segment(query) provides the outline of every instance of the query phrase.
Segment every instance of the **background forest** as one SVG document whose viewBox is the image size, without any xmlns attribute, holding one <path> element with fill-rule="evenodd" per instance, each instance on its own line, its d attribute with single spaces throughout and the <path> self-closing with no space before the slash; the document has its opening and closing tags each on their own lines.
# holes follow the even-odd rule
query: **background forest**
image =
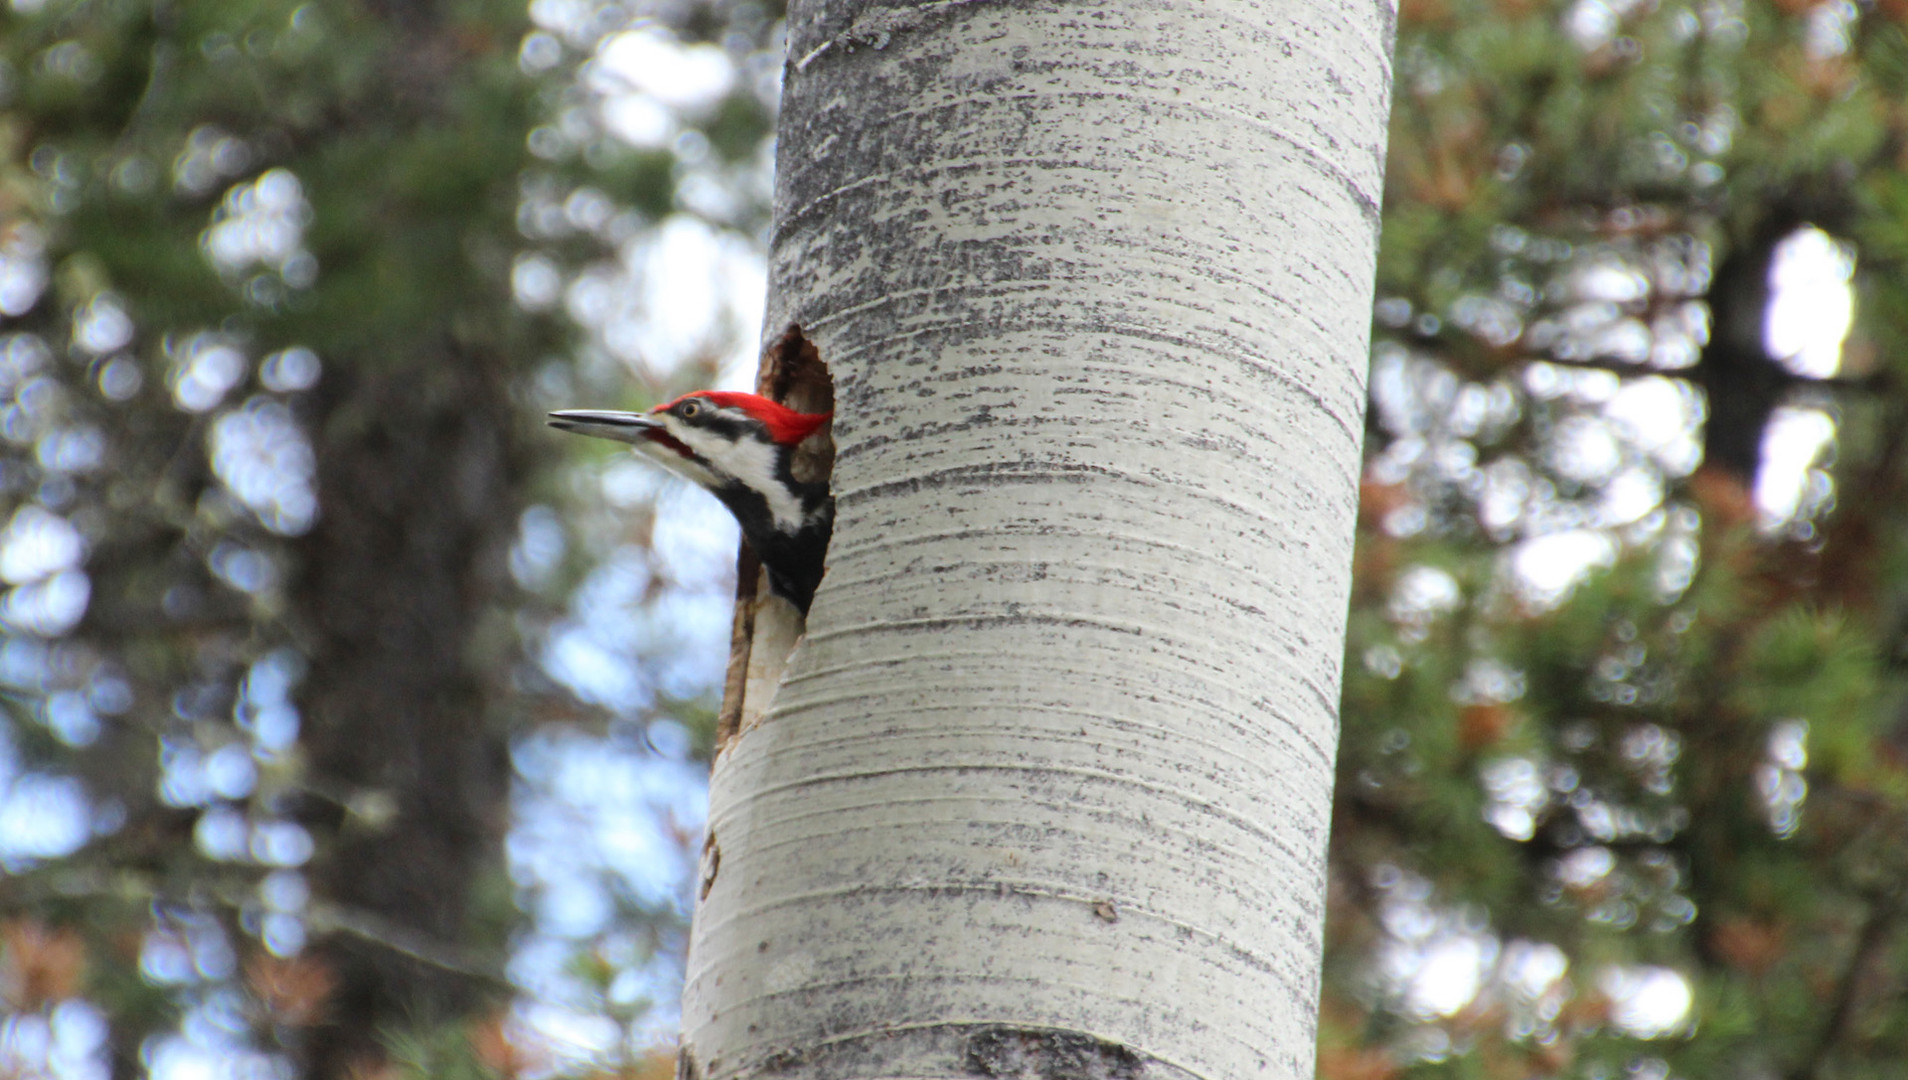
<svg viewBox="0 0 1908 1080">
<path fill-rule="evenodd" d="M 294 3 L 13 0 L 0 18 L 0 1074 L 56 1077 L 665 1076 L 727 616 L 734 529 L 711 500 L 540 424 L 548 407 L 640 407 L 686 388 L 752 380 L 782 34 L 780 4 L 699 0 Z M 1907 1055 L 1908 723 L 1898 669 L 1908 655 L 1904 350 L 1908 335 L 1908 5 L 1832 2 L 1408 0 L 1400 13 L 1365 483 L 1346 678 L 1319 1070 L 1321 1077 L 1845 1078 L 1893 1075 Z"/>
</svg>

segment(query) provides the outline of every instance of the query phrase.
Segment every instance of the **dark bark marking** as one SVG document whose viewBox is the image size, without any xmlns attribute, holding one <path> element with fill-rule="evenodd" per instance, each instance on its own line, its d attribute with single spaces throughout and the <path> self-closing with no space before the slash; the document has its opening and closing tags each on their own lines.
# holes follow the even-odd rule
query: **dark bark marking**
<svg viewBox="0 0 1908 1080">
<path fill-rule="evenodd" d="M 1194 1074 L 1118 1041 L 1071 1029 L 997 1022 L 932 1024 L 841 1035 L 817 1044 L 779 1049 L 737 1074 L 750 1080 L 874 1080 L 894 1076 L 893 1064 L 904 1059 L 913 1067 L 907 1075 L 920 1078 L 1022 1080 L 1199 1080 Z M 702 1080 L 701 1076 L 687 1077 L 679 1071 L 677 1080 Z"/>
<path fill-rule="evenodd" d="M 706 900 L 718 876 L 721 857 L 721 852 L 712 827 L 705 840 L 698 895 L 698 900 Z"/>
<path fill-rule="evenodd" d="M 1141 636 L 1145 633 L 1141 627 L 1078 616 L 1052 615 L 1011 610 L 1003 612 L 987 612 L 961 616 L 891 620 L 880 625 L 879 631 L 898 635 L 937 634 L 950 629 L 965 629 L 977 631 L 997 631 L 1005 627 L 1042 626 L 1105 631 L 1124 635 Z M 851 628 L 852 633 L 865 633 L 870 627 L 860 626 Z"/>
<path fill-rule="evenodd" d="M 1031 484 L 1078 483 L 1091 482 L 1097 475 L 1126 481 L 1138 478 L 1104 466 L 1041 462 L 995 462 L 969 466 L 957 466 L 879 484 L 844 497 L 840 501 L 844 504 L 866 499 L 878 499 L 903 491 L 914 494 L 949 486 L 993 487 L 1010 483 Z"/>
<path fill-rule="evenodd" d="M 1350 422 L 1340 410 L 1334 409 L 1322 394 L 1278 359 L 1263 356 L 1242 342 L 1204 342 L 1194 337 L 1096 317 L 1088 311 L 1069 316 L 1041 314 L 984 323 L 973 320 L 930 328 L 942 335 L 943 346 L 992 337 L 1008 332 L 1046 331 L 1060 335 L 1100 335 L 1130 338 L 1156 345 L 1182 348 L 1188 351 L 1224 357 L 1239 365 L 1241 370 L 1290 391 L 1321 416 L 1331 419 L 1354 445 L 1362 445 L 1362 419 Z M 1138 384 L 1152 379 L 1151 371 L 1120 372 L 1126 382 Z M 1353 403 L 1358 416 L 1362 417 L 1362 403 Z"/>
<path fill-rule="evenodd" d="M 856 18 L 846 27 L 814 46 L 798 48 L 793 40 L 789 41 L 786 71 L 790 73 L 805 73 L 814 62 L 833 50 L 851 54 L 863 47 L 878 51 L 886 49 L 896 34 L 910 33 L 935 21 L 950 22 L 954 14 L 945 10 L 983 3 L 994 3 L 1000 0 L 932 0 L 914 8 L 889 8 Z"/>
<path fill-rule="evenodd" d="M 1041 1080 L 1142 1080 L 1146 1073 L 1146 1061 L 1139 1053 L 1122 1044 L 1074 1031 L 996 1025 L 984 1028 L 968 1036 L 963 1065 L 969 1076 L 1011 1078 L 1035 1077 Z"/>
</svg>

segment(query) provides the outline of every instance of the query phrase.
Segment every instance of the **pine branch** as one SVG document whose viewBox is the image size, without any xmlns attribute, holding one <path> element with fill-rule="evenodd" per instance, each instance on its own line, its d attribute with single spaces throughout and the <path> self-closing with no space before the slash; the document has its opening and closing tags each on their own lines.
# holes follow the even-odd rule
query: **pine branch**
<svg viewBox="0 0 1908 1080">
<path fill-rule="evenodd" d="M 516 994 L 519 989 L 509 980 L 500 956 L 423 934 L 364 909 L 315 900 L 301 914 L 313 935 L 341 934 L 506 993 Z M 157 902 L 182 902 L 159 887 L 155 876 L 134 871 L 110 871 L 98 868 L 65 869 L 28 879 L 13 879 L 0 893 L 0 910 L 32 910 L 55 898 L 112 900 L 144 906 Z M 258 902 L 252 888 L 235 883 L 198 883 L 192 889 L 193 900 L 208 900 L 236 912 Z"/>
<path fill-rule="evenodd" d="M 1853 1022 L 1860 995 L 1860 986 L 1880 958 L 1899 913 L 1899 904 L 1891 894 L 1875 900 L 1859 932 L 1845 968 L 1837 984 L 1832 1004 L 1817 1043 L 1805 1062 L 1792 1073 L 1793 1080 L 1823 1080 L 1829 1060 L 1835 1049 L 1843 1045 Z"/>
</svg>

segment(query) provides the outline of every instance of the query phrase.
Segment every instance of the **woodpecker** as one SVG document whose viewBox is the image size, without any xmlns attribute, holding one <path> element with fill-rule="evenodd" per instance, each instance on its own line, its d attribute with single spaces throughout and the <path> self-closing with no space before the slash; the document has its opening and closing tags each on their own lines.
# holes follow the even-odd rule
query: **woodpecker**
<svg viewBox="0 0 1908 1080">
<path fill-rule="evenodd" d="M 551 427 L 631 444 L 636 452 L 715 495 L 738 521 L 743 535 L 767 571 L 771 589 L 806 614 L 823 573 L 823 561 L 832 530 L 833 502 L 826 482 L 806 483 L 796 479 L 791 472 L 791 455 L 796 446 L 828 422 L 833 414 L 803 414 L 756 394 L 698 390 L 643 413 L 568 409 L 548 414 Z"/>
</svg>

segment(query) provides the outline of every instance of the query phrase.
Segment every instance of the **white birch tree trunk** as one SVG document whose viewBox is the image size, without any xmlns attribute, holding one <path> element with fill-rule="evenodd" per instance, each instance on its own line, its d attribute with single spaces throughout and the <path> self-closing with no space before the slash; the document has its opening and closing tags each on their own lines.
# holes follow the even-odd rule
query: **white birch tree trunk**
<svg viewBox="0 0 1908 1080">
<path fill-rule="evenodd" d="M 731 740 L 714 767 L 709 848 L 684 1001 L 684 1074 L 705 1080 L 972 1077 L 1311 1077 L 1327 835 L 1394 19 L 1390 0 L 797 1 L 791 6 L 768 327 L 800 322 L 835 376 L 838 516 L 826 579 L 772 706 Z"/>
</svg>

